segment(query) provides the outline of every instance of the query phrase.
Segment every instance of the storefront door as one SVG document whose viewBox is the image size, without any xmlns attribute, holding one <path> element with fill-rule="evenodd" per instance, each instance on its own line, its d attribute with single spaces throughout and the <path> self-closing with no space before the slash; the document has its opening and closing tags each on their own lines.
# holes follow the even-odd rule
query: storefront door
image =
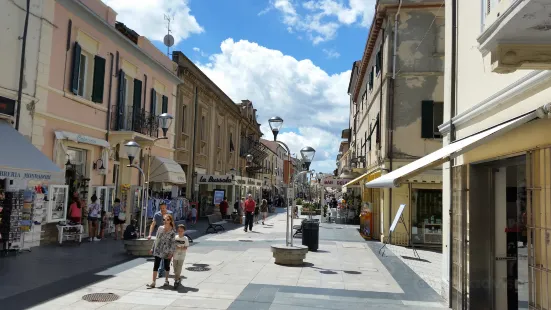
<svg viewBox="0 0 551 310">
<path fill-rule="evenodd" d="M 526 229 L 526 203 L 526 169 L 525 156 L 508 161 L 502 166 L 493 169 L 493 177 L 494 197 L 493 210 L 494 242 L 493 246 L 494 254 L 493 268 L 494 296 L 494 309 L 528 309 L 528 299 L 529 295 L 528 284 L 528 260 Z"/>
</svg>

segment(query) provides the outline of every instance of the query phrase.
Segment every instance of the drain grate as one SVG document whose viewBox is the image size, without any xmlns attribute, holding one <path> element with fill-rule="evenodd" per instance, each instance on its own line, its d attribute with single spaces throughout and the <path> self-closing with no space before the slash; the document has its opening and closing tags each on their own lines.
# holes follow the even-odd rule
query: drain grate
<svg viewBox="0 0 551 310">
<path fill-rule="evenodd" d="M 207 267 L 199 266 L 192 266 L 194 267 L 190 267 L 186 268 L 186 270 L 195 272 L 199 272 L 210 271 L 211 269 Z"/>
<path fill-rule="evenodd" d="M 83 295 L 82 299 L 89 302 L 110 302 L 118 300 L 120 298 L 118 295 L 111 293 L 95 293 L 91 294 Z"/>
<path fill-rule="evenodd" d="M 354 275 L 358 275 L 363 273 L 356 271 L 355 271 L 343 271 L 344 273 Z"/>
<path fill-rule="evenodd" d="M 249 240 L 241 239 L 238 241 L 243 242 L 253 242 L 253 240 Z"/>
</svg>

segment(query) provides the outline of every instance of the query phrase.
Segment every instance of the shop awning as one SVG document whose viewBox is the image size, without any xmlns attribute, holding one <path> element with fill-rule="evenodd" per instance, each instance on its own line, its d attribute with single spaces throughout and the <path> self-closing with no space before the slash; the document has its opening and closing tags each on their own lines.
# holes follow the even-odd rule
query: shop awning
<svg viewBox="0 0 551 310">
<path fill-rule="evenodd" d="M 151 163 L 150 182 L 178 184 L 186 184 L 186 177 L 185 173 L 179 164 L 174 161 L 174 160 L 157 156 L 152 159 Z"/>
<path fill-rule="evenodd" d="M 362 185 L 359 183 L 363 182 L 363 180 L 367 178 L 367 182 L 377 178 L 381 176 L 381 172 L 379 171 L 376 172 L 370 171 L 366 173 L 365 173 L 342 186 L 342 190 L 346 192 L 347 188 L 359 187 Z"/>
<path fill-rule="evenodd" d="M 80 134 L 64 131 L 56 131 L 55 133 L 56 139 L 61 140 L 68 140 L 79 143 L 83 143 L 88 144 L 100 146 L 105 148 L 109 148 L 110 146 L 109 142 L 105 140 L 92 137 L 86 136 Z"/>
<path fill-rule="evenodd" d="M 0 179 L 6 178 L 15 179 L 33 180 L 54 181 L 63 181 L 64 176 L 62 170 L 53 163 L 53 162 L 22 135 L 12 127 L 12 125 L 4 121 L 0 121 L 0 139 L 4 144 L 0 151 Z"/>
<path fill-rule="evenodd" d="M 422 158 L 367 183 L 365 187 L 374 188 L 385 188 L 398 187 L 403 181 L 429 169 L 439 166 L 445 162 L 473 149 L 490 140 L 536 118 L 536 113 L 532 112 L 484 131 L 455 142 L 440 149 Z"/>
</svg>

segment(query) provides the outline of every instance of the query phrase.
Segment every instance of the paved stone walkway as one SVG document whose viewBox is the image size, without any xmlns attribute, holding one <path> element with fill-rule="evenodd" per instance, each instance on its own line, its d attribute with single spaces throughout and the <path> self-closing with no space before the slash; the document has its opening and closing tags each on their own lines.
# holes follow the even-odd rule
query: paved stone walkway
<svg viewBox="0 0 551 310">
<path fill-rule="evenodd" d="M 285 214 L 280 214 L 267 221 L 267 226 L 257 225 L 252 232 L 246 233 L 240 228 L 218 234 L 207 235 L 196 239 L 196 243 L 189 250 L 185 265 L 183 287 L 176 291 L 167 287 L 162 287 L 163 280 L 157 280 L 157 289 L 146 289 L 145 284 L 151 281 L 152 261 L 144 259 L 132 259 L 94 273 L 88 285 L 75 284 L 73 289 L 51 295 L 52 299 L 31 308 L 33 309 L 187 309 L 245 309 L 249 310 L 262 309 L 270 310 L 287 309 L 305 310 L 312 309 L 445 309 L 441 298 L 431 287 L 396 256 L 382 257 L 376 254 L 380 244 L 373 242 L 365 242 L 359 235 L 355 226 L 322 224 L 320 228 L 320 248 L 318 252 L 309 252 L 306 259 L 307 265 L 299 267 L 290 267 L 275 265 L 270 248 L 271 244 L 285 242 Z M 101 292 L 117 294 L 121 298 L 111 303 L 92 303 L 82 300 L 82 295 Z M 301 239 L 294 239 L 299 244 Z"/>
</svg>

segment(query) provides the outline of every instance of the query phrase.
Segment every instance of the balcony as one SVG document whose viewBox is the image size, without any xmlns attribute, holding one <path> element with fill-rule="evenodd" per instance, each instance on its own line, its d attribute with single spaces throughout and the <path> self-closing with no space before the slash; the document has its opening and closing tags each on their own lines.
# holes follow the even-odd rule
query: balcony
<svg viewBox="0 0 551 310">
<path fill-rule="evenodd" d="M 484 56 L 491 54 L 492 71 L 498 73 L 511 73 L 517 70 L 551 70 L 551 36 L 549 32 L 551 28 L 551 2 L 547 0 L 502 0 L 491 2 L 485 7 L 484 18 L 484 28 L 482 34 L 477 38 L 479 49 Z"/>
<path fill-rule="evenodd" d="M 115 104 L 111 109 L 110 128 L 112 131 L 123 132 L 132 132 L 141 134 L 148 137 L 157 138 L 159 134 L 159 122 L 155 115 L 152 115 L 141 108 L 134 112 L 133 106 L 124 106 L 121 112 Z"/>
<path fill-rule="evenodd" d="M 264 161 L 268 155 L 268 150 L 266 146 L 253 138 L 249 137 L 242 136 L 241 141 L 240 156 L 243 157 L 250 153 L 253 157 L 253 162 L 248 165 L 247 170 L 250 173 L 261 173 L 264 168 Z"/>
<path fill-rule="evenodd" d="M 347 129 L 342 130 L 341 134 L 341 138 L 345 140 L 349 140 L 351 137 L 351 131 L 348 127 Z"/>
</svg>

